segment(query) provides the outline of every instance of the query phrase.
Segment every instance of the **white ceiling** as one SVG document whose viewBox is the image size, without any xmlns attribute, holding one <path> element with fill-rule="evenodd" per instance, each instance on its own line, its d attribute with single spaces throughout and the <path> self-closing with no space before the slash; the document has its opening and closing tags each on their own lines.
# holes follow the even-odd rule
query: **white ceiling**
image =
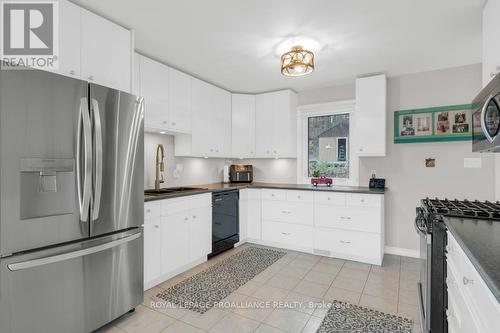
<svg viewBox="0 0 500 333">
<path fill-rule="evenodd" d="M 232 91 L 250 93 L 289 88 L 299 91 L 353 82 L 356 76 L 373 73 L 384 72 L 391 76 L 463 65 L 481 62 L 481 13 L 484 0 L 265 0 L 74 0 L 74 2 L 130 28 L 135 28 L 137 50 L 167 64 Z M 281 76 L 277 50 L 292 39 L 318 42 L 322 49 L 316 51 L 316 71 L 307 76 L 292 78 Z"/>
</svg>

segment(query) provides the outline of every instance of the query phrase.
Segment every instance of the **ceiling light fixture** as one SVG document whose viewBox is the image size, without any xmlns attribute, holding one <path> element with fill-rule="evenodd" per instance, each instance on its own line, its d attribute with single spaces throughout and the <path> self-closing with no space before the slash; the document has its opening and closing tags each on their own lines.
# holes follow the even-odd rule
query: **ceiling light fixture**
<svg viewBox="0 0 500 333">
<path fill-rule="evenodd" d="M 304 50 L 302 46 L 293 46 L 291 51 L 284 53 L 281 57 L 281 73 L 286 76 L 301 76 L 306 75 L 314 71 L 314 55 L 312 51 Z"/>
</svg>

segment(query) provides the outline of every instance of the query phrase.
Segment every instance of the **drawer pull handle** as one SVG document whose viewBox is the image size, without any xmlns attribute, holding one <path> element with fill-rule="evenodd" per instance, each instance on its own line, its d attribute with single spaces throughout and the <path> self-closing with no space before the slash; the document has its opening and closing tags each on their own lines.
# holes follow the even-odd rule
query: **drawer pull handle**
<svg viewBox="0 0 500 333">
<path fill-rule="evenodd" d="M 291 214 L 291 211 L 282 211 L 283 214 Z"/>
<path fill-rule="evenodd" d="M 328 196 L 327 200 L 331 200 L 330 196 L 329 198 Z"/>
<path fill-rule="evenodd" d="M 351 220 L 351 217 L 347 216 L 348 217 L 341 216 L 340 218 L 344 220 Z"/>
<path fill-rule="evenodd" d="M 146 212 L 149 213 L 152 211 L 149 209 L 147 209 Z"/>
<path fill-rule="evenodd" d="M 186 217 L 184 219 L 185 221 L 189 221 L 187 220 L 190 218 Z"/>
<path fill-rule="evenodd" d="M 340 243 L 345 244 L 349 244 L 352 242 L 350 241 L 345 241 L 341 240 Z"/>
<path fill-rule="evenodd" d="M 470 284 L 474 284 L 474 280 L 473 279 L 469 279 L 465 277 L 463 277 L 463 284 L 466 285 Z"/>
<path fill-rule="evenodd" d="M 291 235 L 291 233 L 282 232 L 281 234 L 284 235 L 289 236 L 287 235 Z"/>
<path fill-rule="evenodd" d="M 360 199 L 360 202 L 364 203 L 365 201 L 365 199 Z"/>
<path fill-rule="evenodd" d="M 299 199 L 302 197 L 299 195 L 296 197 Z"/>
<path fill-rule="evenodd" d="M 154 225 L 155 228 L 159 228 L 159 225 Z"/>
</svg>

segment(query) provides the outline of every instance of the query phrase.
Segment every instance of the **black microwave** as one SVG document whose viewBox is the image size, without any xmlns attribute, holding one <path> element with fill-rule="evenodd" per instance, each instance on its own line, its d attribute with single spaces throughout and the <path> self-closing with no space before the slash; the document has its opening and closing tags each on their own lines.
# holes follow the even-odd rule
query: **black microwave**
<svg viewBox="0 0 500 333">
<path fill-rule="evenodd" d="M 473 152 L 500 152 L 500 75 L 496 75 L 485 88 L 483 88 L 479 94 L 474 100 L 472 104 L 472 147 Z"/>
</svg>

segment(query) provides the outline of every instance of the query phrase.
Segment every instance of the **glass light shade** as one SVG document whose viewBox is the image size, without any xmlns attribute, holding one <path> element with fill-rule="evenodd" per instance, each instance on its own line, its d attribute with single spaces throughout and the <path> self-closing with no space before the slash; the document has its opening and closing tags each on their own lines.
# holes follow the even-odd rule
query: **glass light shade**
<svg viewBox="0 0 500 333">
<path fill-rule="evenodd" d="M 286 76 L 299 76 L 306 75 L 314 71 L 314 54 L 310 51 L 304 50 L 302 46 L 294 46 L 291 51 L 284 53 L 281 57 L 281 73 Z"/>
</svg>

